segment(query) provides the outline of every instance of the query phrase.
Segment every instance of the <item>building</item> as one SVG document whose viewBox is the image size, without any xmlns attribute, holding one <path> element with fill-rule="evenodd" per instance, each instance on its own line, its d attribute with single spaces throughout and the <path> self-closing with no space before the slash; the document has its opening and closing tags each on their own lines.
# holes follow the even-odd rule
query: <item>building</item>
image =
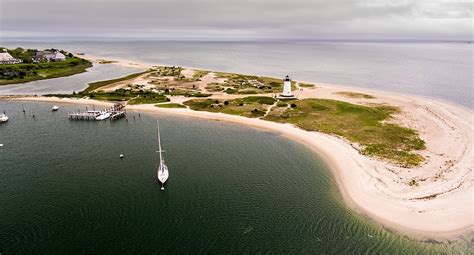
<svg viewBox="0 0 474 255">
<path fill-rule="evenodd" d="M 283 83 L 283 92 L 277 97 L 280 99 L 294 99 L 295 97 L 295 96 L 292 92 L 292 85 L 291 87 L 292 82 L 289 76 L 288 75 L 284 78 Z"/>
<path fill-rule="evenodd" d="M 3 49 L 3 52 L 0 52 L 0 64 L 17 64 L 22 62 L 22 60 L 20 59 L 14 58 L 8 53 L 7 49 Z"/>
<path fill-rule="evenodd" d="M 66 59 L 66 56 L 60 52 L 56 50 L 52 51 L 40 51 L 36 52 L 35 57 L 34 55 L 33 60 L 34 62 L 49 61 L 62 61 Z"/>
</svg>

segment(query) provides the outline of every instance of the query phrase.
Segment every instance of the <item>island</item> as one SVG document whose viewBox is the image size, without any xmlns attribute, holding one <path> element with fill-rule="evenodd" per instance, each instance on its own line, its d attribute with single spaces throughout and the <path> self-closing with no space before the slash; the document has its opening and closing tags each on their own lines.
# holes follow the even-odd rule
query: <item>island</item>
<svg viewBox="0 0 474 255">
<path fill-rule="evenodd" d="M 39 80 L 55 78 L 69 76 L 85 72 L 88 68 L 92 67 L 92 63 L 90 61 L 74 56 L 74 55 L 63 50 L 55 49 L 40 50 L 32 49 L 25 49 L 21 48 L 11 49 L 0 47 L 0 85 L 4 85 L 22 83 Z"/>
<path fill-rule="evenodd" d="M 266 77 L 175 66 L 159 66 L 136 64 L 139 68 L 148 67 L 134 74 L 116 79 L 91 83 L 86 90 L 69 94 L 52 94 L 41 97 L 10 97 L 9 100 L 29 100 L 62 103 L 109 105 L 118 102 L 124 102 L 126 110 L 166 114 L 232 122 L 275 132 L 306 145 L 325 161 L 332 170 L 342 196 L 350 207 L 389 228 L 418 239 L 432 239 L 441 240 L 452 239 L 472 233 L 472 157 L 472 142 L 473 138 L 472 111 L 432 99 L 312 82 L 292 80 L 288 77 Z M 121 65 L 125 62 L 130 66 L 130 61 L 113 60 L 113 64 Z M 87 57 L 90 61 L 97 62 L 97 58 Z M 281 94 L 285 89 L 291 96 Z"/>
</svg>

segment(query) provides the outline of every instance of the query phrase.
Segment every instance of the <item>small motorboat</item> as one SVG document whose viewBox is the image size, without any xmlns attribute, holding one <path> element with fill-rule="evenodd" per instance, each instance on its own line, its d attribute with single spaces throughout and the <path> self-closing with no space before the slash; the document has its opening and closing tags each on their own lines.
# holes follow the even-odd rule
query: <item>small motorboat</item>
<svg viewBox="0 0 474 255">
<path fill-rule="evenodd" d="M 1 115 L 0 113 L 0 123 L 3 123 L 8 121 L 9 119 L 9 117 L 2 113 Z"/>
<path fill-rule="evenodd" d="M 109 118 L 111 114 L 109 112 L 103 111 L 96 117 L 96 121 L 97 120 L 99 121 L 104 120 Z"/>
<path fill-rule="evenodd" d="M 53 111 L 58 111 L 59 109 L 59 107 L 55 105 L 55 106 L 52 107 L 52 111 L 55 112 Z"/>
</svg>

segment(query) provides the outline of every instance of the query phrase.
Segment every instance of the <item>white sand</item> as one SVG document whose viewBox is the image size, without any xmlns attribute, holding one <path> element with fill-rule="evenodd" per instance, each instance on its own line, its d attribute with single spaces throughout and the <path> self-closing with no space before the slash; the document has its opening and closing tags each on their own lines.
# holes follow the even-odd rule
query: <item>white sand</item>
<svg viewBox="0 0 474 255">
<path fill-rule="evenodd" d="M 305 88 L 297 92 L 299 98 L 330 98 L 358 104 L 375 103 L 383 103 L 400 107 L 403 111 L 393 120 L 402 125 L 416 129 L 426 143 L 427 149 L 421 153 L 427 159 L 425 164 L 417 168 L 405 169 L 377 160 L 363 156 L 346 140 L 321 133 L 304 131 L 291 125 L 218 113 L 202 112 L 185 109 L 175 109 L 159 108 L 152 105 L 129 105 L 126 110 L 132 110 L 224 121 L 246 125 L 276 132 L 307 146 L 324 159 L 331 168 L 344 199 L 350 207 L 362 214 L 366 215 L 385 226 L 418 239 L 430 238 L 440 240 L 472 237 L 474 232 L 474 193 L 473 152 L 474 130 L 473 126 L 474 114 L 472 110 L 431 99 L 374 91 L 315 83 L 318 87 L 314 89 Z M 64 99 L 37 97 L 13 99 L 102 105 L 107 103 L 90 100 Z M 376 99 L 357 99 L 344 97 L 333 93 L 340 91 L 347 91 L 365 93 L 376 96 Z M 171 102 L 181 102 L 190 98 L 174 97 Z M 417 180 L 418 186 L 411 186 L 407 183 L 413 179 Z"/>
</svg>

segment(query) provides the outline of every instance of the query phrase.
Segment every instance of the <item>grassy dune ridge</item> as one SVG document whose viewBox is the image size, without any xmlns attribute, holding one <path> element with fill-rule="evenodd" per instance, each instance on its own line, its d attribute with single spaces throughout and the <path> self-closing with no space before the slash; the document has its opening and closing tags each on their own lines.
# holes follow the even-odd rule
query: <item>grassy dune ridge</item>
<svg viewBox="0 0 474 255">
<path fill-rule="evenodd" d="M 271 112 L 265 117 L 266 120 L 287 123 L 291 123 L 305 130 L 312 131 L 317 131 L 340 136 L 358 144 L 360 148 L 361 153 L 367 155 L 390 161 L 401 166 L 408 167 L 419 165 L 423 161 L 423 157 L 414 151 L 425 149 L 425 142 L 421 140 L 415 130 L 397 125 L 389 122 L 393 115 L 399 112 L 399 108 L 383 105 L 365 106 L 352 104 L 340 101 L 325 99 L 304 99 L 287 103 L 296 104 L 296 107 L 278 108 L 272 108 Z"/>
</svg>

